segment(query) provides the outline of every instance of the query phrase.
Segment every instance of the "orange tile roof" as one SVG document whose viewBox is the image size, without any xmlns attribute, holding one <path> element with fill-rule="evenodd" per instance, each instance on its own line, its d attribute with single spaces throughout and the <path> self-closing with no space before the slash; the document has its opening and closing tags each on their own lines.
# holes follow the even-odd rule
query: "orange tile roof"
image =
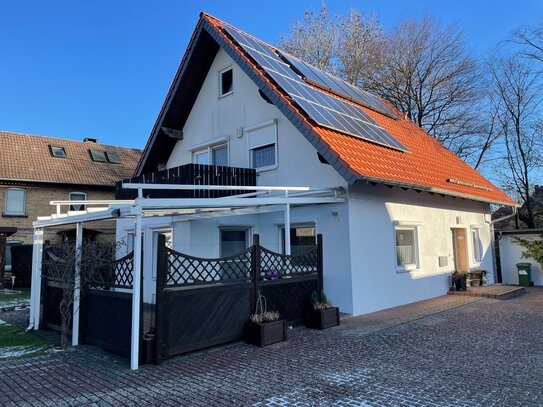
<svg viewBox="0 0 543 407">
<path fill-rule="evenodd" d="M 132 176 L 140 156 L 141 150 L 94 143 L 0 131 L 0 181 L 18 181 L 108 186 L 114 186 L 115 182 Z M 93 161 L 88 149 L 107 150 L 112 150 L 119 153 L 121 160 L 120 164 Z M 51 155 L 49 145 L 62 146 L 66 149 L 66 158 L 56 158 Z"/>
<path fill-rule="evenodd" d="M 367 108 L 357 105 L 372 117 L 376 122 L 401 143 L 408 148 L 409 152 L 402 152 L 320 126 L 312 121 L 290 98 L 265 72 L 222 28 L 228 24 L 202 12 L 201 18 L 210 23 L 225 40 L 229 42 L 260 77 L 291 110 L 301 120 L 312 130 L 312 134 L 317 137 L 356 178 L 371 181 L 423 190 L 488 202 L 492 202 L 509 205 L 517 205 L 514 201 L 466 163 L 425 132 L 409 119 L 403 118 L 402 114 L 387 103 L 401 118 L 396 120 Z"/>
</svg>

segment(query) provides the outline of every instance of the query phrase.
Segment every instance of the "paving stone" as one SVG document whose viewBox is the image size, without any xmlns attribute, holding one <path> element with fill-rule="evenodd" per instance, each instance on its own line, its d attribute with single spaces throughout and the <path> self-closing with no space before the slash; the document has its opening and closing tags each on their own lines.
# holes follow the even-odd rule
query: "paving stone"
<svg viewBox="0 0 543 407">
<path fill-rule="evenodd" d="M 89 346 L 80 346 L 68 352 L 48 354 L 21 360 L 0 362 L 0 406 L 147 406 L 161 405 L 222 406 L 245 405 L 268 406 L 486 406 L 543 406 L 543 289 L 530 287 L 525 295 L 504 301 L 466 296 L 446 296 L 359 317 L 344 318 L 341 326 L 324 331 L 296 328 L 291 331 L 288 342 L 263 349 L 240 343 L 168 360 L 160 366 L 146 366 L 135 372 L 129 369 L 127 360 Z"/>
</svg>

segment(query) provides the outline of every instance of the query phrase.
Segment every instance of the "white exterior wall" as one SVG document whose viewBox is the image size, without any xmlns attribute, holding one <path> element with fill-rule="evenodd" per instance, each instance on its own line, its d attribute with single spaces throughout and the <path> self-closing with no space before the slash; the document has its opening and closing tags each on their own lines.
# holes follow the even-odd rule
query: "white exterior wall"
<svg viewBox="0 0 543 407">
<path fill-rule="evenodd" d="M 275 119 L 277 120 L 277 142 L 278 152 L 277 157 L 278 167 L 273 170 L 261 172 L 257 179 L 257 185 L 278 185 L 324 187 L 347 186 L 345 180 L 330 166 L 319 162 L 316 150 L 283 115 L 275 106 L 266 102 L 258 93 L 258 88 L 224 51 L 220 49 L 211 67 L 183 129 L 183 139 L 177 142 L 167 163 L 167 169 L 192 162 L 192 150 L 197 146 L 216 140 L 226 139 L 229 144 L 229 166 L 249 168 L 249 159 L 248 136 L 242 130 Z M 233 67 L 234 92 L 230 95 L 219 99 L 219 72 L 229 66 Z M 238 132 L 241 128 L 242 136 L 238 138 Z"/>
<path fill-rule="evenodd" d="M 353 314 L 362 314 L 442 295 L 446 293 L 450 285 L 450 275 L 454 268 L 453 238 L 451 228 L 467 228 L 467 245 L 470 269 L 483 268 L 489 271 L 489 282 L 493 283 L 493 257 L 491 247 L 490 221 L 489 205 L 461 199 L 447 198 L 382 186 L 361 185 L 351 188 L 349 195 L 350 241 L 353 299 L 354 297 Z M 409 272 L 397 270 L 394 221 L 406 221 L 419 223 L 418 232 L 419 268 Z M 472 224 L 481 227 L 480 234 L 483 251 L 482 261 L 476 264 L 473 259 L 473 245 L 470 231 Z M 448 267 L 439 267 L 438 256 L 448 256 Z M 458 215 L 460 223 L 456 224 Z"/>
<path fill-rule="evenodd" d="M 535 261 L 532 257 L 524 258 L 522 256 L 522 252 L 526 250 L 514 239 L 517 237 L 526 240 L 540 240 L 542 236 L 538 233 L 533 233 L 535 234 L 504 235 L 499 239 L 500 261 L 502 276 L 502 282 L 506 284 L 519 284 L 517 267 L 516 266 L 517 263 L 531 263 L 531 278 L 535 285 L 543 285 L 543 272 L 540 264 Z"/>
<path fill-rule="evenodd" d="M 344 204 L 315 206 L 291 209 L 291 225 L 313 223 L 324 238 L 324 284 L 327 295 L 342 311 L 357 315 L 446 294 L 450 283 L 450 275 L 454 268 L 452 228 L 466 228 L 470 268 L 483 268 L 489 271 L 489 281 L 493 282 L 493 258 L 491 250 L 489 205 L 472 201 L 378 186 L 362 185 L 348 186 L 344 179 L 329 165 L 320 163 L 315 149 L 282 114 L 278 109 L 261 98 L 255 85 L 223 51 L 219 50 L 183 129 L 184 139 L 177 142 L 167 163 L 168 169 L 192 162 L 192 152 L 203 145 L 227 141 L 229 145 L 229 166 L 248 167 L 250 162 L 247 134 L 243 130 L 270 120 L 277 121 L 277 168 L 259 173 L 257 185 L 281 185 L 323 187 L 344 186 L 348 191 L 348 202 Z M 275 251 L 282 251 L 280 227 L 284 225 L 284 212 L 270 213 L 209 219 L 187 222 L 175 217 L 171 218 L 174 249 L 191 255 L 210 258 L 219 256 L 219 231 L 221 227 L 243 226 L 249 229 L 251 237 L 258 232 L 263 246 Z M 393 221 L 414 221 L 420 223 L 418 240 L 420 268 L 409 272 L 397 272 L 394 227 Z M 164 218 L 145 220 L 144 298 L 146 302 L 151 302 L 150 293 L 154 291 L 154 281 L 149 270 L 154 270 L 152 230 L 164 228 Z M 219 72 L 229 66 L 233 67 L 234 92 L 230 95 L 219 99 Z M 479 226 L 483 257 L 480 263 L 473 262 L 472 225 Z M 448 256 L 448 266 L 439 268 L 438 256 Z M 118 225 L 118 236 L 123 236 L 122 221 Z"/>
</svg>

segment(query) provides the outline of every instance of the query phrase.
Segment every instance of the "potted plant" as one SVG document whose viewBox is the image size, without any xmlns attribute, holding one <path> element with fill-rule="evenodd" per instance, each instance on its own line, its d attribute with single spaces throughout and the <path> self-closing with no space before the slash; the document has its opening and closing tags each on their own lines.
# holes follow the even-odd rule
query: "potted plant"
<svg viewBox="0 0 543 407">
<path fill-rule="evenodd" d="M 313 291 L 311 297 L 311 305 L 306 310 L 304 314 L 304 322 L 307 327 L 322 330 L 331 327 L 336 326 L 340 324 L 339 311 L 339 307 L 333 307 L 331 303 L 327 298 L 323 290 L 320 295 Z"/>
<path fill-rule="evenodd" d="M 467 276 L 465 273 L 461 273 L 455 270 L 452 274 L 452 281 L 456 291 L 465 291 L 466 289 L 466 284 Z"/>
<path fill-rule="evenodd" d="M 246 327 L 246 342 L 262 347 L 286 340 L 287 338 L 287 325 L 286 320 L 280 318 L 280 314 L 276 311 L 267 311 L 267 306 L 265 297 L 260 292 L 257 301 L 255 313 L 251 315 Z"/>
<path fill-rule="evenodd" d="M 471 286 L 478 286 L 482 285 L 482 278 L 483 274 L 486 274 L 486 270 L 480 269 L 475 269 L 470 272 L 470 278 Z"/>
</svg>

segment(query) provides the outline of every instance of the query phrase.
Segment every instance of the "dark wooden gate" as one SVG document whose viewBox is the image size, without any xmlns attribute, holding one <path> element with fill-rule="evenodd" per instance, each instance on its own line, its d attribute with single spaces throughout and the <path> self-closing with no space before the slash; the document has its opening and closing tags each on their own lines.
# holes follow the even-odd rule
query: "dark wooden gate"
<svg viewBox="0 0 543 407">
<path fill-rule="evenodd" d="M 156 311 L 156 349 L 157 361 L 167 357 L 241 339 L 244 335 L 245 326 L 251 314 L 255 312 L 256 297 L 260 291 L 266 296 L 269 310 L 276 310 L 289 321 L 301 321 L 303 309 L 309 304 L 311 291 L 319 291 L 322 286 L 322 236 L 318 236 L 318 244 L 305 253 L 293 257 L 273 252 L 260 246 L 259 236 L 255 235 L 253 245 L 242 253 L 229 257 L 210 259 L 200 258 L 181 253 L 166 247 L 164 236 L 160 236 L 158 241 Z"/>
<path fill-rule="evenodd" d="M 105 269 L 103 273 L 98 273 L 93 280 L 87 285 L 85 294 L 82 300 L 82 310 L 80 314 L 82 334 L 82 339 L 86 343 L 98 346 L 104 349 L 129 358 L 131 345 L 132 299 L 133 269 L 134 264 L 132 252 L 126 256 L 114 261 L 111 269 Z"/>
</svg>

